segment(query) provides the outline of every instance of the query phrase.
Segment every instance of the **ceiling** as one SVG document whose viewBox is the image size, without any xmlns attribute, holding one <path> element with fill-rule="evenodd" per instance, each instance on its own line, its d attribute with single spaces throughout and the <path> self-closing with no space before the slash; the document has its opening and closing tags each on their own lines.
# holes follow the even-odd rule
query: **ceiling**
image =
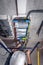
<svg viewBox="0 0 43 65">
<path fill-rule="evenodd" d="M 43 0 L 0 0 L 0 15 L 9 15 L 13 17 L 14 16 L 26 16 L 28 12 L 28 11 L 32 10 L 36 9 L 34 10 L 39 9 L 43 9 Z M 41 13 L 37 13 L 39 14 L 33 13 L 35 14 L 31 14 L 30 17 L 31 21 L 30 26 L 30 40 L 33 41 L 35 40 L 36 41 L 38 37 L 36 34 L 37 31 L 43 19 L 43 14 Z M 43 34 L 42 32 L 40 36 L 42 37 L 43 37 L 42 34 L 43 36 Z"/>
<path fill-rule="evenodd" d="M 27 14 L 27 12 L 33 9 L 43 9 L 43 0 L 0 0 L 0 14 L 4 15 L 2 14 L 7 15 L 16 15 L 18 11 L 18 14 Z"/>
</svg>

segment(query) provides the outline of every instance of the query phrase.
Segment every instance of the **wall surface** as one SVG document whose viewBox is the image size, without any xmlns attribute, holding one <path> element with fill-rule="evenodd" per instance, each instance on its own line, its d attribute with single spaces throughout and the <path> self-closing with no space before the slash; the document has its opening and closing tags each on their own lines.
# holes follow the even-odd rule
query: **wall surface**
<svg viewBox="0 0 43 65">
<path fill-rule="evenodd" d="M 33 12 L 30 16 L 31 21 L 30 26 L 30 38 L 27 46 L 29 46 L 33 47 L 39 39 L 39 41 L 42 40 L 43 40 L 43 27 L 42 30 L 40 33 L 39 38 L 38 35 L 36 33 L 43 19 L 43 14 L 41 13 L 37 13 L 39 14 L 34 13 L 33 15 Z M 32 10 L 43 9 L 43 0 L 27 0 L 27 4 L 26 13 L 28 13 L 28 11 Z M 32 61 L 33 65 L 37 65 L 37 54 L 36 49 L 32 54 Z M 41 61 L 40 59 L 41 63 L 40 65 L 43 65 L 43 56 L 41 51 L 40 55 Z"/>
<path fill-rule="evenodd" d="M 41 14 L 37 13 L 39 14 L 33 13 L 35 14 L 31 14 L 30 17 L 31 21 L 30 26 L 30 36 L 29 41 L 27 46 L 31 47 L 29 46 L 33 47 L 36 43 L 38 41 L 43 39 L 43 32 L 42 33 L 41 32 L 38 38 L 38 35 L 36 33 L 43 19 L 43 14 L 39 13 Z M 0 15 L 16 15 L 16 9 L 15 0 L 0 0 Z M 27 0 L 26 11 L 26 15 L 28 12 L 29 11 L 35 9 L 43 9 L 43 0 Z M 37 65 L 37 56 L 36 52 L 37 54 L 36 50 L 32 53 L 31 58 L 32 56 L 32 63 L 33 65 Z M 8 56 L 3 57 L 2 55 L 2 58 L 0 54 L 1 61 L 0 59 L 0 64 L 3 65 L 5 64 L 1 63 L 5 60 L 3 59 L 7 60 L 5 58 Z M 41 52 L 41 65 L 43 65 L 43 54 Z M 19 3 L 19 7 L 21 5 L 20 2 L 21 4 L 21 0 Z M 20 7 L 22 8 L 22 6 Z M 22 9 L 22 10 L 23 10 L 24 9 Z M 42 30 L 43 31 L 43 28 Z"/>
<path fill-rule="evenodd" d="M 15 0 L 0 0 L 0 15 L 15 15 L 16 13 L 16 9 Z"/>
</svg>

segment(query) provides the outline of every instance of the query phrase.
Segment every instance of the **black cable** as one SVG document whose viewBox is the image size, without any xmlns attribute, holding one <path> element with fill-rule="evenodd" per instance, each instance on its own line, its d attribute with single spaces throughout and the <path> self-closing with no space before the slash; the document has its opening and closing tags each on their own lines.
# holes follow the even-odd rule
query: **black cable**
<svg viewBox="0 0 43 65">
<path fill-rule="evenodd" d="M 0 45 L 9 53 L 13 53 L 9 51 L 11 49 L 7 50 L 9 49 L 5 47 L 4 44 L 3 45 L 0 41 Z"/>
<path fill-rule="evenodd" d="M 43 25 L 43 21 L 42 21 L 38 30 L 37 32 L 38 36 L 40 32 Z"/>
<path fill-rule="evenodd" d="M 43 9 L 39 9 L 41 10 L 30 10 L 27 14 L 26 18 L 28 18 L 28 15 L 29 17 L 31 13 L 43 13 Z"/>
<path fill-rule="evenodd" d="M 41 42 L 37 42 L 36 45 L 35 45 L 30 53 L 31 55 L 33 52 L 37 47 L 40 43 Z"/>
</svg>

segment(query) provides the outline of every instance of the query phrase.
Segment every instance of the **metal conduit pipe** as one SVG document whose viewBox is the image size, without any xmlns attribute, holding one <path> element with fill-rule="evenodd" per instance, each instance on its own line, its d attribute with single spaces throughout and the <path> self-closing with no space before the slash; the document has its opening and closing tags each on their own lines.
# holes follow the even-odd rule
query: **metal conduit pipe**
<svg viewBox="0 0 43 65">
<path fill-rule="evenodd" d="M 28 18 L 29 17 L 31 13 L 43 13 L 43 9 L 39 9 L 41 10 L 30 10 L 27 14 L 26 18 Z"/>
<path fill-rule="evenodd" d="M 12 53 L 10 49 L 8 49 L 6 45 L 0 42 L 0 44 L 8 53 Z"/>
</svg>

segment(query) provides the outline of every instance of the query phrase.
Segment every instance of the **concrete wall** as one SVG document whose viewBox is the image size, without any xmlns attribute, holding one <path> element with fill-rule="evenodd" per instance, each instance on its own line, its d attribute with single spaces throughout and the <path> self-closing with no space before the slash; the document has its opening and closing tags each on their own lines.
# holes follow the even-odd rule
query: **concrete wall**
<svg viewBox="0 0 43 65">
<path fill-rule="evenodd" d="M 40 24 L 42 21 L 43 20 L 43 14 L 31 14 L 30 17 L 31 18 L 31 23 L 30 23 L 30 38 L 28 43 L 28 46 L 30 46 L 33 47 L 39 39 L 40 40 L 43 39 L 42 37 L 43 37 L 42 35 L 43 35 L 43 33 L 41 33 L 42 35 L 40 35 L 39 38 L 36 33 L 40 25 Z M 6 15 L 15 15 L 16 14 L 16 6 L 15 6 L 15 0 L 0 0 L 0 15 L 5 15 L 6 14 Z M 43 9 L 43 0 L 27 0 L 26 14 L 29 11 L 33 9 Z M 36 55 L 36 50 L 33 53 L 31 57 L 32 57 L 32 63 L 33 65 L 37 65 L 37 55 Z M 43 54 L 41 54 L 41 65 L 43 65 Z M 1 62 L 3 62 L 3 61 L 5 58 L 4 59 L 3 58 L 0 60 L 0 64 L 1 64 Z M 0 58 L 1 58 L 1 55 Z M 3 60 L 2 60 L 3 59 Z M 1 60 L 2 60 L 2 61 Z"/>
<path fill-rule="evenodd" d="M 42 31 L 39 36 L 38 38 L 38 35 L 36 33 L 43 19 L 43 14 L 39 13 L 38 14 L 34 13 L 35 14 L 31 14 L 30 17 L 31 21 L 30 26 L 30 38 L 27 46 L 29 46 L 33 47 L 39 39 L 39 41 L 42 40 L 43 40 L 43 28 Z M 28 11 L 36 9 L 43 9 L 43 0 L 27 0 L 27 4 L 26 13 L 28 13 Z M 37 54 L 36 49 L 32 54 L 32 63 L 33 65 L 37 65 Z M 40 54 L 41 58 L 40 62 L 41 60 L 41 65 L 43 65 L 43 56 L 41 52 Z"/>
<path fill-rule="evenodd" d="M 27 4 L 26 13 L 31 10 L 34 9 L 43 9 L 43 0 L 27 0 Z"/>
<path fill-rule="evenodd" d="M 16 9 L 15 0 L 0 0 L 0 15 L 15 15 L 16 13 Z"/>
</svg>

